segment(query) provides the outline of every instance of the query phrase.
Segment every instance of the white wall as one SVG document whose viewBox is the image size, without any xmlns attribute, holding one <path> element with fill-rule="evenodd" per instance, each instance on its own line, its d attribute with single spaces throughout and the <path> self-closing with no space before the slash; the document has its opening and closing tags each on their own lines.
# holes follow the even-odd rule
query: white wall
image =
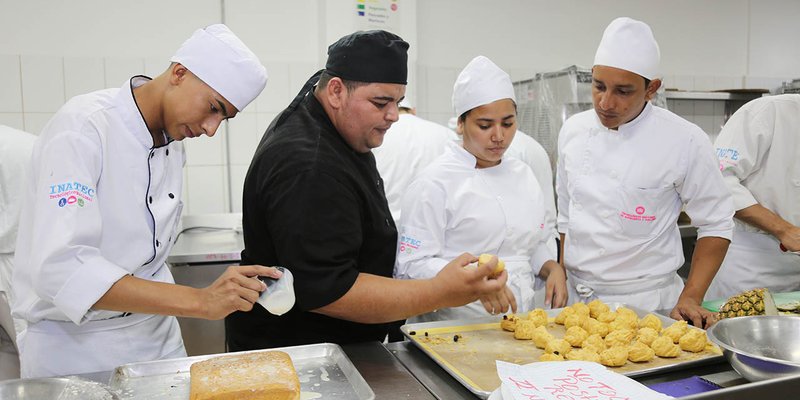
<svg viewBox="0 0 800 400">
<path fill-rule="evenodd" d="M 169 57 L 196 27 L 225 21 L 259 56 L 271 75 L 263 95 L 213 137 L 187 140 L 188 165 L 185 174 L 186 214 L 241 211 L 241 185 L 256 145 L 267 125 L 290 101 L 307 77 L 324 65 L 327 46 L 340 37 L 364 26 L 354 12 L 358 0 L 138 0 L 0 0 L 0 123 L 36 133 L 69 97 L 96 89 L 119 86 L 131 75 L 142 73 L 155 76 L 167 67 Z M 415 101 L 421 115 L 444 124 L 451 115 L 450 97 L 455 76 L 470 59 L 479 53 L 491 58 L 518 80 L 530 78 L 537 72 L 557 70 L 573 64 L 590 66 L 603 29 L 614 17 L 627 15 L 650 23 L 662 48 L 662 68 L 667 86 L 687 90 L 704 90 L 752 87 L 774 88 L 787 79 L 800 77 L 800 26 L 794 18 L 800 14 L 800 1 L 787 0 L 395 0 L 400 7 L 393 22 L 396 32 L 410 42 L 408 96 Z"/>
<path fill-rule="evenodd" d="M 435 0 L 417 2 L 417 35 L 421 40 L 417 66 L 419 87 L 428 89 L 418 103 L 420 115 L 444 124 L 451 115 L 450 95 L 457 73 L 474 56 L 482 54 L 494 60 L 516 80 L 531 79 L 536 72 L 555 71 L 574 64 L 590 67 L 598 43 L 607 24 L 616 17 L 627 16 L 645 21 L 652 27 L 662 53 L 662 70 L 666 87 L 684 90 L 708 90 L 746 88 L 776 89 L 784 81 L 800 77 L 800 47 L 796 43 L 800 30 L 796 17 L 800 12 L 800 0 L 607 0 L 597 1 L 575 0 L 505 0 L 499 1 Z M 446 29 L 441 21 L 449 21 Z"/>
</svg>

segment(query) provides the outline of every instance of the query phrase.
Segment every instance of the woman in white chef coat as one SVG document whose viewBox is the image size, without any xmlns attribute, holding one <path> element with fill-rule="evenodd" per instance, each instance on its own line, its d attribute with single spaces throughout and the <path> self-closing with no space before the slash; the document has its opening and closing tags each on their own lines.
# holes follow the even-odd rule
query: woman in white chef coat
<svg viewBox="0 0 800 400">
<path fill-rule="evenodd" d="M 597 50 L 592 71 L 592 94 L 594 109 L 574 115 L 567 120 L 559 133 L 557 178 L 558 228 L 562 235 L 563 261 L 567 270 L 571 301 L 589 301 L 595 298 L 608 302 L 622 302 L 649 311 L 672 308 L 671 317 L 692 321 L 695 326 L 707 326 L 714 322 L 714 314 L 701 306 L 704 295 L 725 254 L 732 231 L 733 204 L 719 172 L 708 135 L 697 126 L 650 102 L 660 85 L 659 73 L 660 53 L 651 29 L 645 23 L 628 18 L 617 18 L 606 28 Z M 698 229 L 698 239 L 686 285 L 676 272 L 684 262 L 677 220 L 682 206 Z"/>
<path fill-rule="evenodd" d="M 775 292 L 800 291 L 800 156 L 800 94 L 787 94 L 760 98 L 749 102 L 734 113 L 724 126 L 715 143 L 723 177 L 732 194 L 735 208 L 735 227 L 730 246 L 720 269 L 706 294 L 707 299 L 726 298 L 740 292 L 758 287 L 766 287 Z"/>
<path fill-rule="evenodd" d="M 108 370 L 125 363 L 186 356 L 176 315 L 219 320 L 235 310 L 250 310 L 265 286 L 255 275 L 279 277 L 275 269 L 259 266 L 231 267 L 208 288 L 198 289 L 176 285 L 165 261 L 174 242 L 181 211 L 182 169 L 185 159 L 181 139 L 205 134 L 212 137 L 221 122 L 242 110 L 264 89 L 267 72 L 252 52 L 223 24 L 197 30 L 177 51 L 169 68 L 155 79 L 135 75 L 118 89 L 105 89 L 70 99 L 44 128 L 33 150 L 30 178 L 21 216 L 13 279 L 13 313 L 29 323 L 18 339 L 22 378 L 74 374 Z"/>
<path fill-rule="evenodd" d="M 486 57 L 480 56 L 472 60 L 459 75 L 454 86 L 453 103 L 458 119 L 457 130 L 464 140 L 448 144 L 446 152 L 421 173 L 411 185 L 403 198 L 397 262 L 394 273 L 397 277 L 411 279 L 427 279 L 436 275 L 451 258 L 466 251 L 474 255 L 490 253 L 504 260 L 509 275 L 506 293 L 460 307 L 440 310 L 416 317 L 416 321 L 424 321 L 466 318 L 506 312 L 507 304 L 516 304 L 518 313 L 533 309 L 534 280 L 537 275 L 546 280 L 546 304 L 555 308 L 566 304 L 565 272 L 555 260 L 554 225 L 548 220 L 543 194 L 530 168 L 520 160 L 503 157 L 516 132 L 516 107 L 514 90 L 509 76 Z"/>
</svg>

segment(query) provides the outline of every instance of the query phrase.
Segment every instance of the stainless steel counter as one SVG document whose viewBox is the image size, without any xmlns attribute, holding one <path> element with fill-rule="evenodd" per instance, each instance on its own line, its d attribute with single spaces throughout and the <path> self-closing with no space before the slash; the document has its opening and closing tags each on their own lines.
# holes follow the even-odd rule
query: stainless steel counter
<svg viewBox="0 0 800 400">
<path fill-rule="evenodd" d="M 429 400 L 436 399 L 381 343 L 375 342 L 364 343 L 341 346 L 348 357 L 369 385 L 375 394 L 376 399 L 385 400 L 399 400 L 418 399 Z M 95 373 L 79 375 L 80 377 L 105 384 L 109 384 L 113 371 L 103 371 Z"/>
<path fill-rule="evenodd" d="M 687 400 L 752 400 L 754 395 L 764 398 L 777 398 L 784 395 L 786 399 L 794 399 L 800 391 L 800 376 L 785 379 L 754 383 L 749 383 L 733 370 L 727 362 L 723 361 L 719 363 L 654 375 L 650 375 L 636 378 L 636 380 L 646 385 L 656 383 L 673 381 L 694 376 L 699 376 L 723 387 L 723 389 L 683 398 Z M 476 399 L 477 397 L 457 381 L 410 341 L 385 344 L 385 347 L 438 399 Z"/>
</svg>

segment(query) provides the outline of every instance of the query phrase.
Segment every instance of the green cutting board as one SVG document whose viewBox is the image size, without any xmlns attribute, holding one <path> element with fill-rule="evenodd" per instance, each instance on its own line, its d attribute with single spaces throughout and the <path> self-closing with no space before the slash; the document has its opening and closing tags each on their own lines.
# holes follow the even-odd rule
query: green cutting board
<svg viewBox="0 0 800 400">
<path fill-rule="evenodd" d="M 800 291 L 793 292 L 773 293 L 773 298 L 775 302 L 776 306 L 796 301 L 800 301 Z M 708 310 L 715 312 L 719 311 L 719 309 L 724 303 L 727 299 L 717 299 L 703 302 L 702 306 Z"/>
</svg>

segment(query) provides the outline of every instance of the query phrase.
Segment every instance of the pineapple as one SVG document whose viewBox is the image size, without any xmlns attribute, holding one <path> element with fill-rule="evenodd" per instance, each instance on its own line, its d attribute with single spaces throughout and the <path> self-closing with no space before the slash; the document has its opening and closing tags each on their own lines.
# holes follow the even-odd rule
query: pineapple
<svg viewBox="0 0 800 400">
<path fill-rule="evenodd" d="M 760 288 L 747 291 L 730 297 L 720 308 L 719 314 L 720 318 L 727 318 L 743 316 L 766 315 L 779 315 L 772 296 L 766 288 Z"/>
</svg>

